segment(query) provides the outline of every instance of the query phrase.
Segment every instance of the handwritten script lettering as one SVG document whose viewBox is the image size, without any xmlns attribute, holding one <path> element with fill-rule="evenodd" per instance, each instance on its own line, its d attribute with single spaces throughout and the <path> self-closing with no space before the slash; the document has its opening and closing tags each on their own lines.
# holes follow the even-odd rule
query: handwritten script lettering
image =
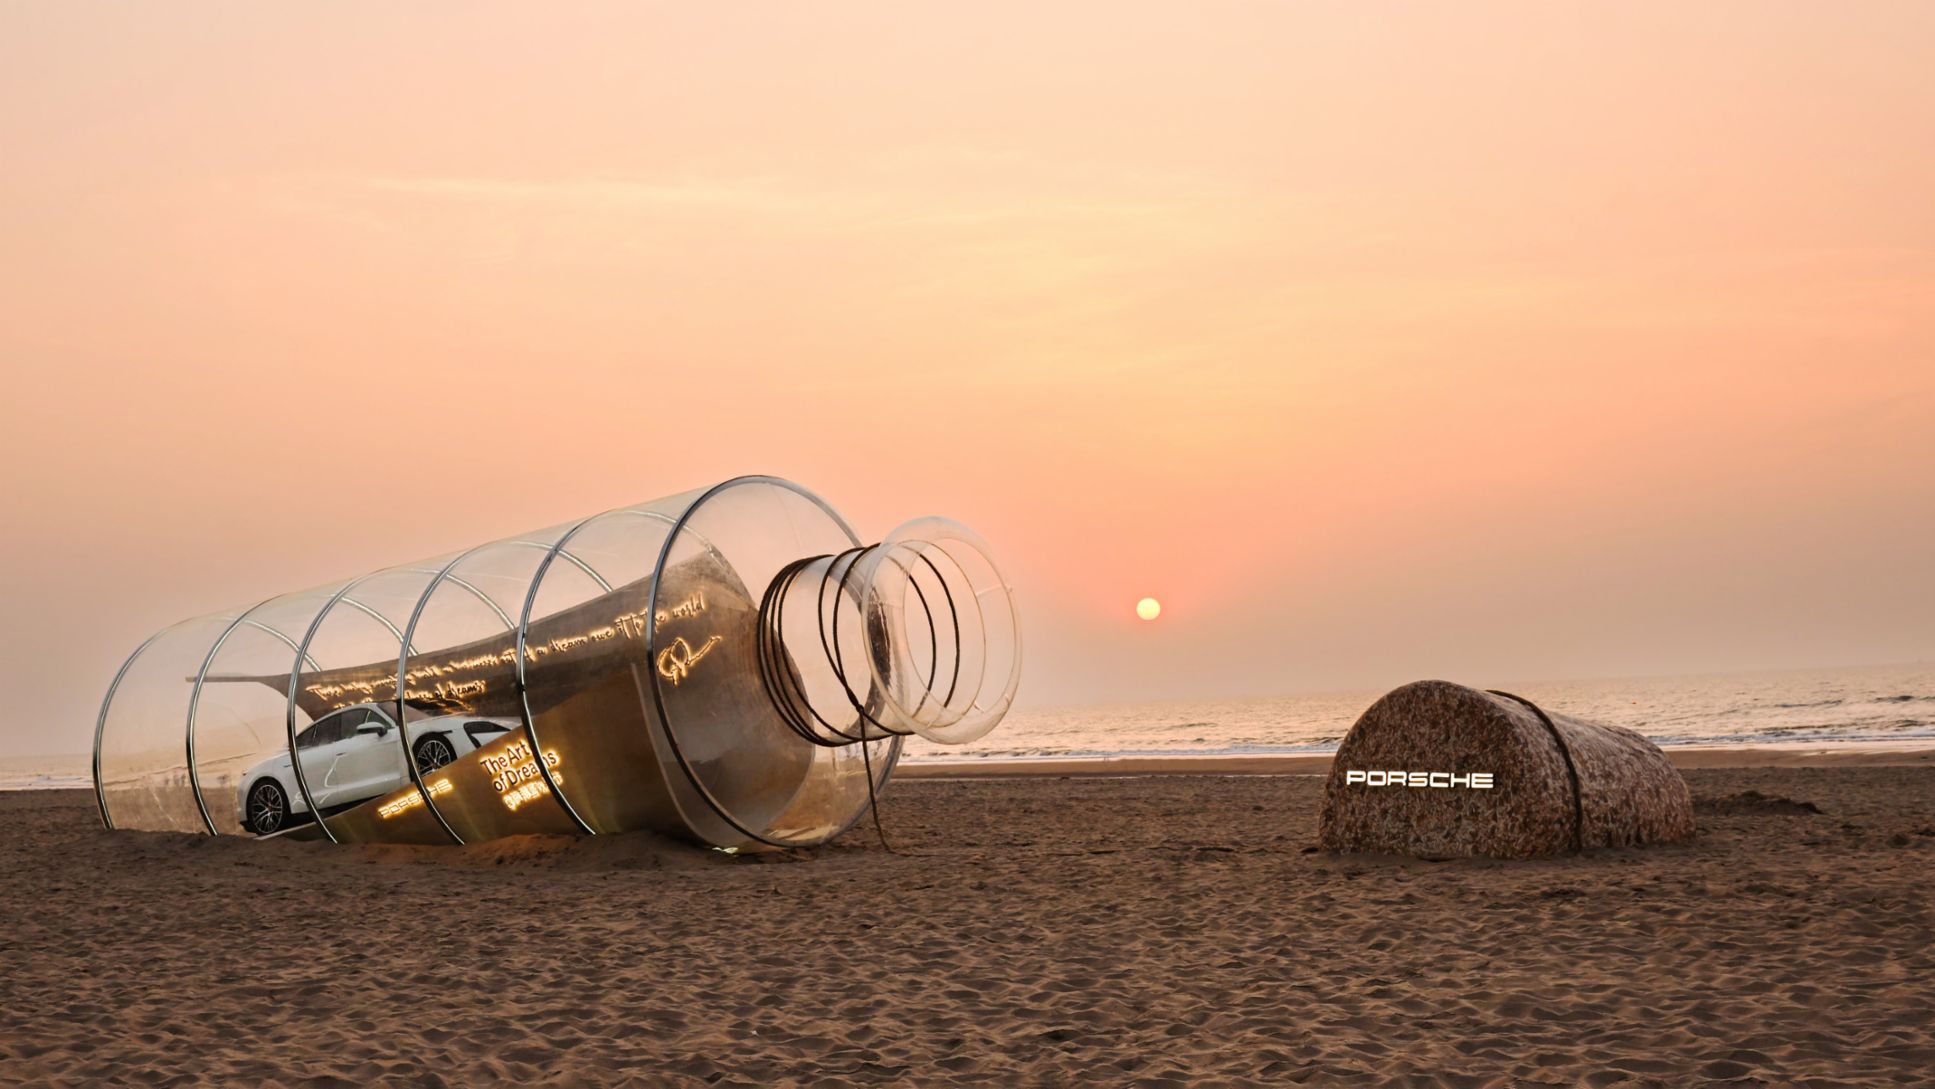
<svg viewBox="0 0 1935 1089">
<path fill-rule="evenodd" d="M 402 675 L 403 699 L 414 706 L 456 713 L 474 709 L 476 701 L 493 689 L 489 678 L 499 678 L 515 669 L 518 655 L 515 646 L 454 657 L 411 656 Z M 607 624 L 526 644 L 523 655 L 528 663 L 565 657 L 584 648 L 624 640 L 647 639 L 655 626 L 699 617 L 710 609 L 703 588 L 648 617 L 643 611 L 622 613 Z M 333 711 L 359 703 L 376 703 L 396 698 L 398 677 L 381 675 L 364 679 L 310 682 L 305 688 Z M 715 635 L 695 651 L 683 637 L 657 656 L 657 670 L 676 684 L 722 639 Z"/>
<path fill-rule="evenodd" d="M 696 652 L 684 637 L 677 638 L 657 656 L 657 668 L 660 675 L 671 681 L 676 686 L 690 674 L 692 670 L 724 637 L 713 634 Z"/>
</svg>

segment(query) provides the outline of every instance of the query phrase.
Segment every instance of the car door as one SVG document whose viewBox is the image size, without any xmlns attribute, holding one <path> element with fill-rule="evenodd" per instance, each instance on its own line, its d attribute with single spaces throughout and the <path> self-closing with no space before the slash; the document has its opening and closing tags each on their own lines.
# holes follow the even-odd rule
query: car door
<svg viewBox="0 0 1935 1089">
<path fill-rule="evenodd" d="M 391 718 L 377 708 L 364 708 L 362 716 L 346 729 L 344 742 L 334 770 L 341 804 L 386 794 L 405 785 L 407 778 L 401 742 Z"/>
<path fill-rule="evenodd" d="M 303 778 L 316 805 L 320 808 L 327 808 L 341 803 L 346 796 L 337 775 L 337 765 L 344 754 L 346 734 L 352 722 L 360 722 L 364 716 L 361 708 L 352 708 L 323 717 L 299 734 L 297 740 L 297 755 L 300 760 Z"/>
</svg>

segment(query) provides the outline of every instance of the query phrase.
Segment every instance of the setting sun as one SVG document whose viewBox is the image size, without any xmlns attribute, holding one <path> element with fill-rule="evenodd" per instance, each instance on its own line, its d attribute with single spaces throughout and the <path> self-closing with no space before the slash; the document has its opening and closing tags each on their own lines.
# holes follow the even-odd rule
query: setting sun
<svg viewBox="0 0 1935 1089">
<path fill-rule="evenodd" d="M 1136 614 L 1145 621 L 1151 621 L 1157 618 L 1161 612 L 1161 605 L 1156 599 L 1147 597 L 1140 600 L 1136 606 Z"/>
</svg>

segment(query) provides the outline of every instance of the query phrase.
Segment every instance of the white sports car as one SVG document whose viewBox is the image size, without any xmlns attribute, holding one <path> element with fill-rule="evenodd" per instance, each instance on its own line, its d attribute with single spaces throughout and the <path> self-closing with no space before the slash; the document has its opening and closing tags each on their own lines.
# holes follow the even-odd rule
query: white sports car
<svg viewBox="0 0 1935 1089">
<path fill-rule="evenodd" d="M 295 744 L 305 782 L 318 808 L 327 815 L 393 792 L 411 782 L 394 721 L 384 708 L 366 703 L 327 714 L 297 734 Z M 250 768 L 241 781 L 237 817 L 245 832 L 267 836 L 313 817 L 297 784 L 289 754 L 285 751 Z M 419 720 L 408 725 L 408 745 L 421 775 L 446 765 L 520 725 L 496 719 L 465 717 L 438 717 Z"/>
</svg>

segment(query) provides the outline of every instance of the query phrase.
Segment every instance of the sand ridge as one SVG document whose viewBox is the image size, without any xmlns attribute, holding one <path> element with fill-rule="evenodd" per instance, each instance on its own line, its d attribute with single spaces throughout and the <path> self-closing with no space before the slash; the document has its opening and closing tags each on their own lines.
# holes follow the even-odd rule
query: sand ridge
<svg viewBox="0 0 1935 1089">
<path fill-rule="evenodd" d="M 1821 1086 L 1926 1085 L 1935 1063 L 1935 768 L 1888 767 L 1690 771 L 1703 832 L 1693 844 L 1542 861 L 1433 863 L 1313 851 L 1320 780 L 1306 776 L 903 782 L 883 798 L 883 821 L 900 854 L 885 853 L 864 825 L 820 851 L 741 859 L 648 838 L 533 839 L 461 849 L 353 847 L 98 831 L 85 792 L 0 795 L 0 901 L 11 924 L 0 933 L 0 1085 L 958 1085 Z M 1740 800 L 1748 795 L 1816 804 L 1819 814 Z"/>
</svg>

